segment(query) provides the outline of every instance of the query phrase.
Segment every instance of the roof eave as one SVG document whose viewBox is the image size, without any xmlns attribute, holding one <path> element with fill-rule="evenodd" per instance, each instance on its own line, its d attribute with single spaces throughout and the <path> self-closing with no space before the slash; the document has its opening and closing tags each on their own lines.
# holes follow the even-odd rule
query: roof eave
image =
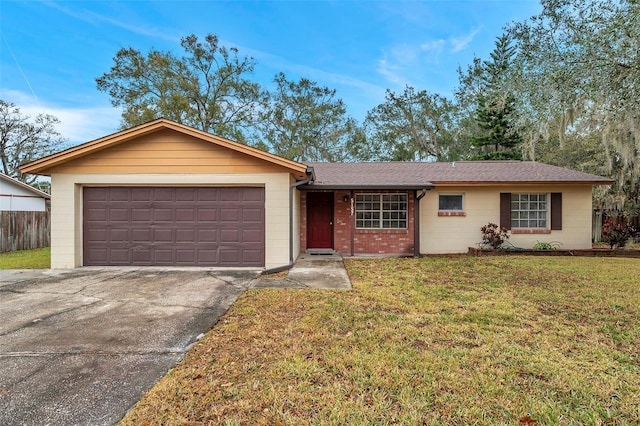
<svg viewBox="0 0 640 426">
<path fill-rule="evenodd" d="M 610 185 L 616 182 L 613 180 L 585 180 L 575 181 L 559 180 L 539 181 L 541 180 L 533 181 L 526 181 L 521 181 L 432 181 L 433 185 L 438 186 L 492 186 L 527 185 L 547 185 L 551 184 L 556 185 Z"/>
<path fill-rule="evenodd" d="M 304 190 L 412 190 L 431 189 L 435 186 L 431 183 L 423 184 L 419 185 L 415 184 L 407 185 L 402 184 L 390 185 L 379 185 L 357 184 L 353 185 L 341 184 L 319 184 L 316 183 L 312 184 L 308 184 L 299 186 L 299 189 Z"/>
</svg>

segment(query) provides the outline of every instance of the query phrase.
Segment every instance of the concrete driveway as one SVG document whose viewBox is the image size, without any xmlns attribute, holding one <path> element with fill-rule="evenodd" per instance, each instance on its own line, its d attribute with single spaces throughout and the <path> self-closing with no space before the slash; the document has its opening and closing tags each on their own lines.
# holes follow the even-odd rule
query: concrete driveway
<svg viewBox="0 0 640 426">
<path fill-rule="evenodd" d="M 179 361 L 198 336 L 209 329 L 256 277 L 257 271 L 129 269 L 82 269 L 62 271 L 0 271 L 0 425 L 107 425 L 116 423 L 142 395 Z"/>
</svg>

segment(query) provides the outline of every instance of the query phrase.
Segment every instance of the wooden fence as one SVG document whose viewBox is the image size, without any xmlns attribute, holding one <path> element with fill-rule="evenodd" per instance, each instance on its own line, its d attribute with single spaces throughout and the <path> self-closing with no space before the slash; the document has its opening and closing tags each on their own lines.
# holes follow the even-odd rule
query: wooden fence
<svg viewBox="0 0 640 426">
<path fill-rule="evenodd" d="M 30 249 L 50 246 L 50 215 L 48 211 L 41 212 L 27 211 L 0 211 L 0 252 Z"/>
</svg>

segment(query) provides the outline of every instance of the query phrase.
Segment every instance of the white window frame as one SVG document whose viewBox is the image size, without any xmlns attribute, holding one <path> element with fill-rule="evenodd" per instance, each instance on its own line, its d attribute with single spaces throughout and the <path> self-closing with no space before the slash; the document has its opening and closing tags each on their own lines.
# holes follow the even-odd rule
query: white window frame
<svg viewBox="0 0 640 426">
<path fill-rule="evenodd" d="M 407 229 L 408 225 L 409 209 L 409 199 L 407 193 L 402 192 L 400 193 L 355 193 L 355 217 L 356 229 L 365 230 L 398 230 Z M 403 208 L 385 209 L 385 205 L 390 207 L 395 204 L 404 204 Z M 392 200 L 391 198 L 401 196 L 402 200 Z M 404 226 L 387 226 L 393 223 Z M 369 208 L 362 208 L 363 204 L 368 204 Z"/>
<path fill-rule="evenodd" d="M 464 212 L 465 210 L 465 200 L 464 193 L 438 193 L 438 211 L 441 212 Z M 442 196 L 459 196 L 461 201 L 461 205 L 460 209 L 442 209 L 440 206 L 440 197 L 444 197 Z"/>
<path fill-rule="evenodd" d="M 550 193 L 511 193 L 511 207 L 510 211 L 511 217 L 511 229 L 537 229 L 546 230 L 550 229 Z M 544 203 L 544 208 L 540 207 L 541 203 Z M 539 199 L 544 196 L 544 200 Z"/>
</svg>

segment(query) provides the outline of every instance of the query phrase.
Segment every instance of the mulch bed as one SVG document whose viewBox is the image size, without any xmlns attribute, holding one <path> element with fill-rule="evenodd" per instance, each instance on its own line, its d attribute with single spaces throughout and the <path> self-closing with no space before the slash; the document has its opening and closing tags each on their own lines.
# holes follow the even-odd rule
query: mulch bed
<svg viewBox="0 0 640 426">
<path fill-rule="evenodd" d="M 612 250 L 607 248 L 600 248 L 577 250 L 564 250 L 560 249 L 554 250 L 541 250 L 519 249 L 495 249 L 487 250 L 469 247 L 467 254 L 477 256 L 495 255 L 499 256 L 504 255 L 516 255 L 539 256 L 571 256 L 594 257 L 617 257 L 640 258 L 640 250 L 636 249 L 616 249 Z"/>
</svg>

